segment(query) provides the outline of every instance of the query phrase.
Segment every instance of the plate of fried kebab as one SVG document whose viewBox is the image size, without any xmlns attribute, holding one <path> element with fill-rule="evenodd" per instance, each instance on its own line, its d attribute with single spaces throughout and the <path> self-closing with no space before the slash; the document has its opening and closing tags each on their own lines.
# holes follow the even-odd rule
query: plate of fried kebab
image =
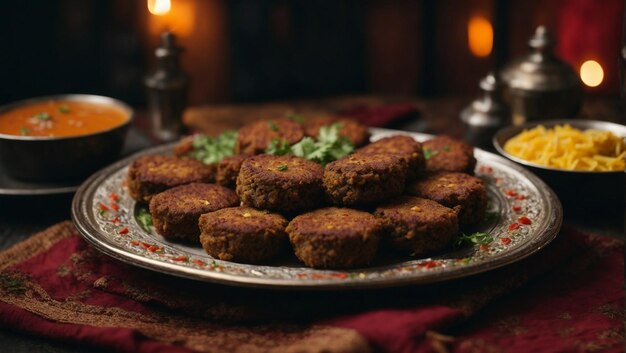
<svg viewBox="0 0 626 353">
<path fill-rule="evenodd" d="M 531 255 L 546 245 L 556 236 L 562 221 L 562 210 L 558 198 L 542 181 L 528 171 L 498 156 L 449 137 L 367 127 L 346 118 L 324 117 L 301 121 L 299 116 L 250 123 L 237 131 L 227 131 L 218 136 L 191 135 L 176 143 L 151 148 L 113 164 L 90 177 L 76 193 L 72 208 L 73 220 L 83 237 L 100 251 L 122 261 L 156 271 L 198 280 L 234 285 L 272 288 L 321 289 L 385 287 L 429 283 L 467 276 L 501 267 Z"/>
</svg>

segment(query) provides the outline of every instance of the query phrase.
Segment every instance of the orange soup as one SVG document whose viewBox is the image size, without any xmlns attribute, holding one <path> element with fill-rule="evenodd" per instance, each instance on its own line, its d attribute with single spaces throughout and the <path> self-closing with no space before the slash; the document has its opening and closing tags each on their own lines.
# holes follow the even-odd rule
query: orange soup
<svg viewBox="0 0 626 353">
<path fill-rule="evenodd" d="M 0 134 L 42 137 L 60 137 L 84 135 L 113 128 L 122 124 L 129 119 L 128 113 L 120 108 L 110 105 L 87 102 L 58 100 L 36 103 L 21 106 L 0 114 Z"/>
</svg>

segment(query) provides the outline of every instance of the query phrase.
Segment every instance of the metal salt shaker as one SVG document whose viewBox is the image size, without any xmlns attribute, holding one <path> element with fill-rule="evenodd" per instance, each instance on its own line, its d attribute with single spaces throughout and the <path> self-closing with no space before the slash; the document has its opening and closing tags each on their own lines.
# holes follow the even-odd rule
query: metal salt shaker
<svg viewBox="0 0 626 353">
<path fill-rule="evenodd" d="M 183 49 L 177 46 L 175 36 L 170 32 L 164 32 L 161 36 L 161 46 L 154 51 L 158 61 L 157 69 L 144 79 L 144 83 L 147 89 L 148 111 L 152 134 L 162 141 L 171 141 L 180 137 L 184 131 L 182 116 L 186 103 L 189 78 L 182 70 L 179 64 L 179 56 Z"/>
<path fill-rule="evenodd" d="M 505 97 L 512 107 L 514 124 L 521 124 L 526 121 L 573 118 L 579 111 L 582 100 L 582 85 L 579 77 L 570 66 L 555 56 L 552 49 L 555 43 L 550 33 L 544 26 L 539 26 L 529 41 L 529 45 L 532 49 L 531 53 L 507 65 L 503 70 L 502 77 L 507 86 Z"/>
<path fill-rule="evenodd" d="M 510 124 L 511 116 L 509 108 L 505 103 L 502 97 L 503 83 L 496 73 L 491 72 L 479 82 L 479 86 L 482 92 L 482 96 L 474 101 L 461 112 L 461 119 L 465 125 L 466 131 L 465 140 L 476 146 L 488 149 L 492 148 L 492 139 L 497 130 Z"/>
</svg>

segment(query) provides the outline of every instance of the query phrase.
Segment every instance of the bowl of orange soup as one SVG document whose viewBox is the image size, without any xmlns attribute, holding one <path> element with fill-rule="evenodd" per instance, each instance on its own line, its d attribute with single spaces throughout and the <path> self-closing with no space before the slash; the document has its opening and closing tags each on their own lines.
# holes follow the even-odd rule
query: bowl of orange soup
<svg viewBox="0 0 626 353">
<path fill-rule="evenodd" d="M 84 178 L 119 157 L 134 114 L 132 108 L 120 101 L 112 98 L 94 95 L 71 94 L 67 95 L 40 97 L 16 102 L 0 107 L 0 167 L 10 176 L 17 179 L 40 181 L 77 180 Z"/>
</svg>

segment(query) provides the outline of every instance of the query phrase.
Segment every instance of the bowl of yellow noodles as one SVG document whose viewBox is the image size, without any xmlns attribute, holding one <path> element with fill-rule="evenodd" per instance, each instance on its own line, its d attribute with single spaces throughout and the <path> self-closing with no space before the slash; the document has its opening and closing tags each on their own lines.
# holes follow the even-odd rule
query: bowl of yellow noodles
<svg viewBox="0 0 626 353">
<path fill-rule="evenodd" d="M 549 184 L 565 204 L 579 203 L 584 205 L 607 204 L 623 204 L 626 197 L 625 191 L 626 177 L 626 126 L 609 122 L 586 120 L 550 120 L 529 123 L 524 125 L 506 127 L 497 132 L 493 140 L 494 146 L 498 152 L 507 158 L 528 168 Z"/>
</svg>

